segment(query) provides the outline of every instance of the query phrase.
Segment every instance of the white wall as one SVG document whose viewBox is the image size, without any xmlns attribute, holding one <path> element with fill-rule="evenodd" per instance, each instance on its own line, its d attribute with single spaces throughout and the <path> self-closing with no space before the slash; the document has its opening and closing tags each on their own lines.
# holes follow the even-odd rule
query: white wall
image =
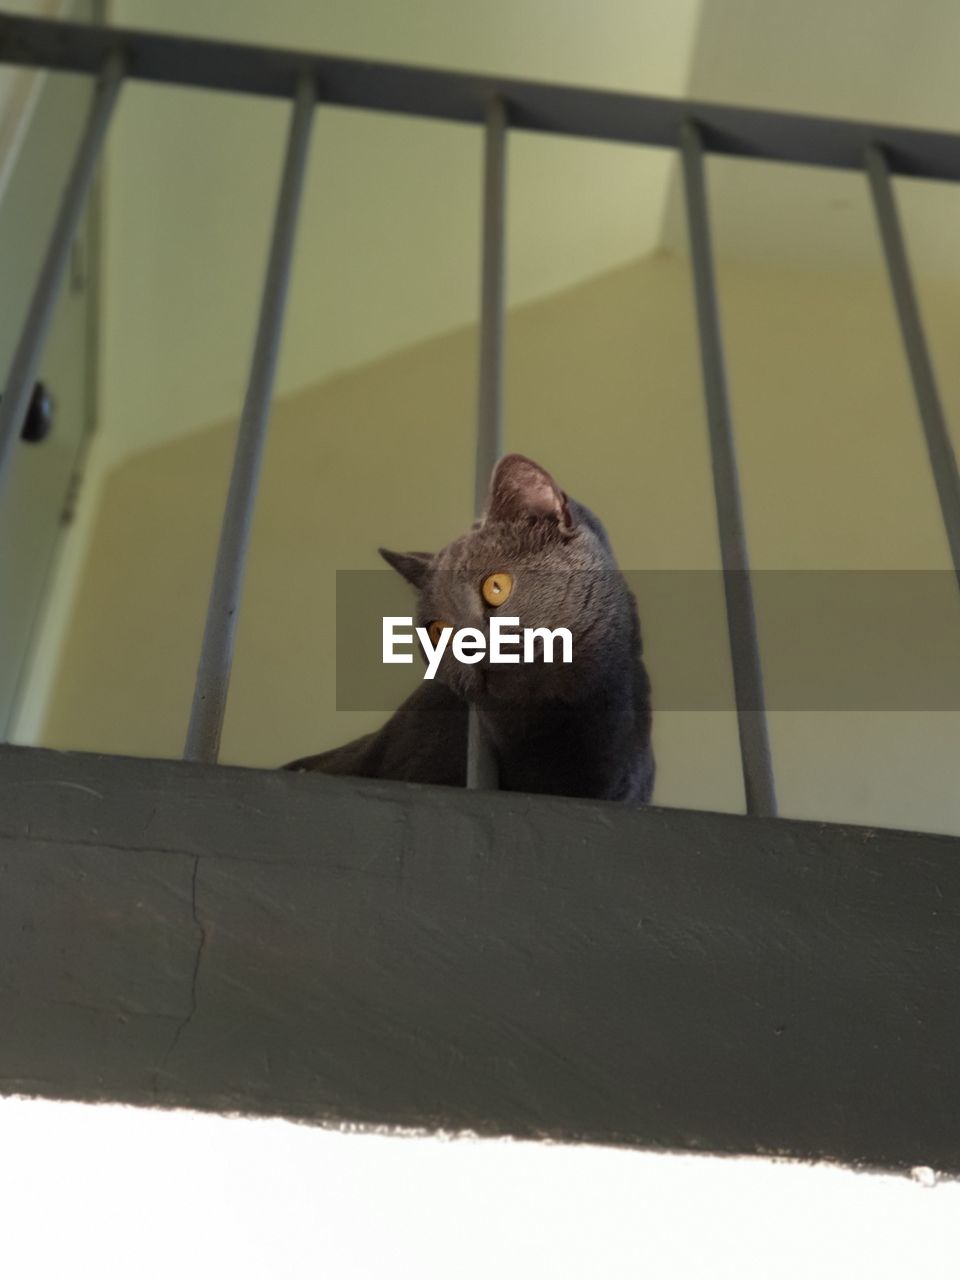
<svg viewBox="0 0 960 1280">
<path fill-rule="evenodd" d="M 929 1171 L 910 1177 L 856 1173 L 831 1166 L 648 1153 L 595 1147 L 338 1133 L 273 1121 L 5 1099 L 0 1102 L 0 1222 L 0 1271 L 7 1276 L 121 1280 L 326 1277 L 335 1280 L 450 1280 L 635 1280 L 643 1276 L 673 1280 L 903 1280 L 954 1280 L 960 1249 L 960 1184 L 929 1184 Z"/>
<path fill-rule="evenodd" d="M 237 413 L 243 398 L 287 118 L 282 103 L 131 84 L 124 87 L 105 156 L 99 418 L 75 512 L 55 574 L 15 726 L 15 741 L 37 742 L 105 479 L 120 459 Z M 277 386 L 281 394 L 475 319 L 478 307 L 482 141 L 479 129 L 321 109 L 317 115 Z M 576 0 L 494 0 L 479 7 L 464 0 L 337 0 L 317 6 L 298 0 L 114 0 L 110 17 L 120 25 L 547 79 L 655 93 L 681 94 L 701 0 L 603 0 L 586 7 Z M 508 293 L 511 302 L 539 296 L 645 252 L 658 236 L 671 161 L 667 154 L 521 135 L 510 142 Z"/>
<path fill-rule="evenodd" d="M 960 84 L 956 72 L 956 50 L 960 41 L 960 8 L 954 0 L 842 0 L 704 0 L 690 62 L 687 96 L 699 100 L 944 131 L 960 131 Z M 864 175 L 854 172 L 716 158 L 709 160 L 711 202 L 717 247 L 723 255 L 814 269 L 872 267 L 880 258 Z M 896 181 L 915 271 L 941 280 L 960 276 L 960 189 L 956 184 L 914 180 Z M 670 247 L 686 244 L 679 184 L 675 174 L 666 207 L 663 242 Z"/>
<path fill-rule="evenodd" d="M 124 91 L 108 154 L 102 388 L 103 463 L 231 414 L 242 399 L 289 109 L 276 102 L 131 84 Z M 278 390 L 288 392 L 475 319 L 478 307 L 482 135 L 480 128 L 320 108 L 316 122 Z M 117 0 L 116 23 L 375 58 L 653 93 L 682 94 L 701 0 L 595 0 L 495 0 L 478 6 L 467 0 L 341 0 L 315 5 L 289 0 L 196 3 L 192 0 Z M 510 302 L 526 302 L 636 257 L 653 247 L 659 231 L 671 161 L 667 153 L 519 134 L 510 143 L 508 276 Z"/>
<path fill-rule="evenodd" d="M 44 74 L 27 68 L 13 67 L 0 64 L 0 201 L 14 166 L 22 140 L 40 89 Z M 10 0 L 4 6 L 5 11 L 18 15 L 58 18 L 66 17 L 72 6 L 72 0 Z"/>
<path fill-rule="evenodd" d="M 632 91 L 943 128 L 960 128 L 960 98 L 953 54 L 960 36 L 960 9 L 953 0 L 925 0 L 921 10 L 907 0 L 676 0 L 491 0 L 480 6 L 461 0 L 331 0 L 321 5 L 295 0 L 116 0 L 117 24 Z M 132 84 L 125 91 L 109 153 L 103 386 L 103 463 L 231 414 L 242 397 L 286 117 L 281 104 Z M 323 109 L 318 116 L 279 389 L 287 392 L 467 322 L 477 314 L 480 154 L 478 129 Z M 523 303 L 637 258 L 661 243 L 678 248 L 685 236 L 673 157 L 665 152 L 523 135 L 510 139 L 508 280 L 511 303 Z M 718 246 L 725 255 L 822 268 L 873 265 L 879 252 L 859 174 L 715 159 L 709 167 Z M 900 183 L 917 270 L 940 278 L 960 274 L 960 191 L 943 183 Z"/>
</svg>

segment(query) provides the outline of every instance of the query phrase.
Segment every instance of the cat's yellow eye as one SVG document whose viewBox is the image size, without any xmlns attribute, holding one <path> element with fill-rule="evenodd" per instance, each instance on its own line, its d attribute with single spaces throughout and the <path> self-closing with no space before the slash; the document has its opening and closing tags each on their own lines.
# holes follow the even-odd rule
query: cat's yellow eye
<svg viewBox="0 0 960 1280">
<path fill-rule="evenodd" d="M 501 571 L 490 575 L 484 581 L 481 589 L 484 600 L 491 606 L 498 606 L 504 603 L 510 596 L 513 586 L 513 579 L 510 573 Z"/>
<path fill-rule="evenodd" d="M 428 632 L 432 645 L 436 648 L 439 643 L 443 631 L 451 629 L 449 624 L 441 620 L 435 620 L 429 625 Z"/>
</svg>

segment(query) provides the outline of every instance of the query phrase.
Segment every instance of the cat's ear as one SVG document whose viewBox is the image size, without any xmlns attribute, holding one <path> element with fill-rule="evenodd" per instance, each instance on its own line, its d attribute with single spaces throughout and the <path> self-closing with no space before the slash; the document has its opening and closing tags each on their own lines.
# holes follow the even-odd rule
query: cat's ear
<svg viewBox="0 0 960 1280">
<path fill-rule="evenodd" d="M 379 553 L 384 560 L 416 588 L 421 588 L 430 570 L 434 557 L 432 553 L 418 552 L 399 553 L 383 548 L 379 548 Z"/>
<path fill-rule="evenodd" d="M 499 461 L 493 473 L 484 519 L 491 521 L 515 520 L 525 518 L 555 520 L 561 531 L 568 534 L 574 532 L 574 523 L 565 493 L 558 487 L 550 474 L 531 459 L 519 454 L 508 454 Z"/>
</svg>

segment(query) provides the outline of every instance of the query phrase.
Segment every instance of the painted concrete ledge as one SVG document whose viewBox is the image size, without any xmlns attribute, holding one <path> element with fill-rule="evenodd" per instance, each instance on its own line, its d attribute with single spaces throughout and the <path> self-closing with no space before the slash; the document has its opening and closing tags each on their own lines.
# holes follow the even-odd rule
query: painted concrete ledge
<svg viewBox="0 0 960 1280">
<path fill-rule="evenodd" d="M 773 1152 L 891 1168 L 919 1165 L 960 1173 L 960 840 L 948 837 L 439 788 L 6 747 L 0 750 L 0 1092 L 278 1115 L 320 1122 L 407 1126 L 720 1152 Z"/>
</svg>

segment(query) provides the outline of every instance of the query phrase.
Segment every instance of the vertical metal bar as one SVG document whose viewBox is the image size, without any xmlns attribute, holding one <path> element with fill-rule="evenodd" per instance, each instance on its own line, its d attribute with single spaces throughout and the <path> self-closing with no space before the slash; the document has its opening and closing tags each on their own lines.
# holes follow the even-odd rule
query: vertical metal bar
<svg viewBox="0 0 960 1280">
<path fill-rule="evenodd" d="M 21 335 L 9 368 L 0 399 L 0 488 L 8 471 L 32 393 L 42 352 L 87 195 L 124 77 L 124 57 L 119 50 L 110 56 L 99 78 L 85 127 L 77 149 Z"/>
<path fill-rule="evenodd" d="M 879 146 L 871 145 L 865 151 L 865 164 L 905 351 L 911 375 L 956 576 L 960 585 L 960 474 L 938 391 L 915 292 L 886 156 Z"/>
<path fill-rule="evenodd" d="M 502 380 L 504 296 L 505 290 L 505 201 L 507 124 L 506 109 L 502 99 L 495 97 L 488 103 L 485 146 L 482 272 L 475 484 L 475 515 L 480 516 L 486 499 L 491 473 L 502 452 Z"/>
<path fill-rule="evenodd" d="M 306 73 L 299 82 L 293 107 L 255 342 L 214 573 L 184 755 L 187 760 L 215 762 L 218 755 L 235 640 L 236 626 L 255 500 L 265 442 L 313 116 L 316 103 L 316 84 Z"/>
<path fill-rule="evenodd" d="M 503 449 L 502 410 L 502 375 L 505 279 L 505 210 L 507 115 L 505 103 L 498 97 L 492 97 L 487 106 L 484 167 L 482 271 L 474 510 L 477 517 L 481 514 L 486 500 L 491 473 Z M 475 709 L 470 707 L 467 762 L 467 787 L 481 789 L 495 789 L 497 785 L 497 761 L 492 745 L 483 730 Z"/>
<path fill-rule="evenodd" d="M 681 150 L 704 387 L 718 523 L 747 812 L 760 815 L 776 815 L 776 801 L 764 703 L 762 672 L 728 395 L 710 233 L 702 139 L 697 124 L 688 120 L 681 129 Z"/>
</svg>

